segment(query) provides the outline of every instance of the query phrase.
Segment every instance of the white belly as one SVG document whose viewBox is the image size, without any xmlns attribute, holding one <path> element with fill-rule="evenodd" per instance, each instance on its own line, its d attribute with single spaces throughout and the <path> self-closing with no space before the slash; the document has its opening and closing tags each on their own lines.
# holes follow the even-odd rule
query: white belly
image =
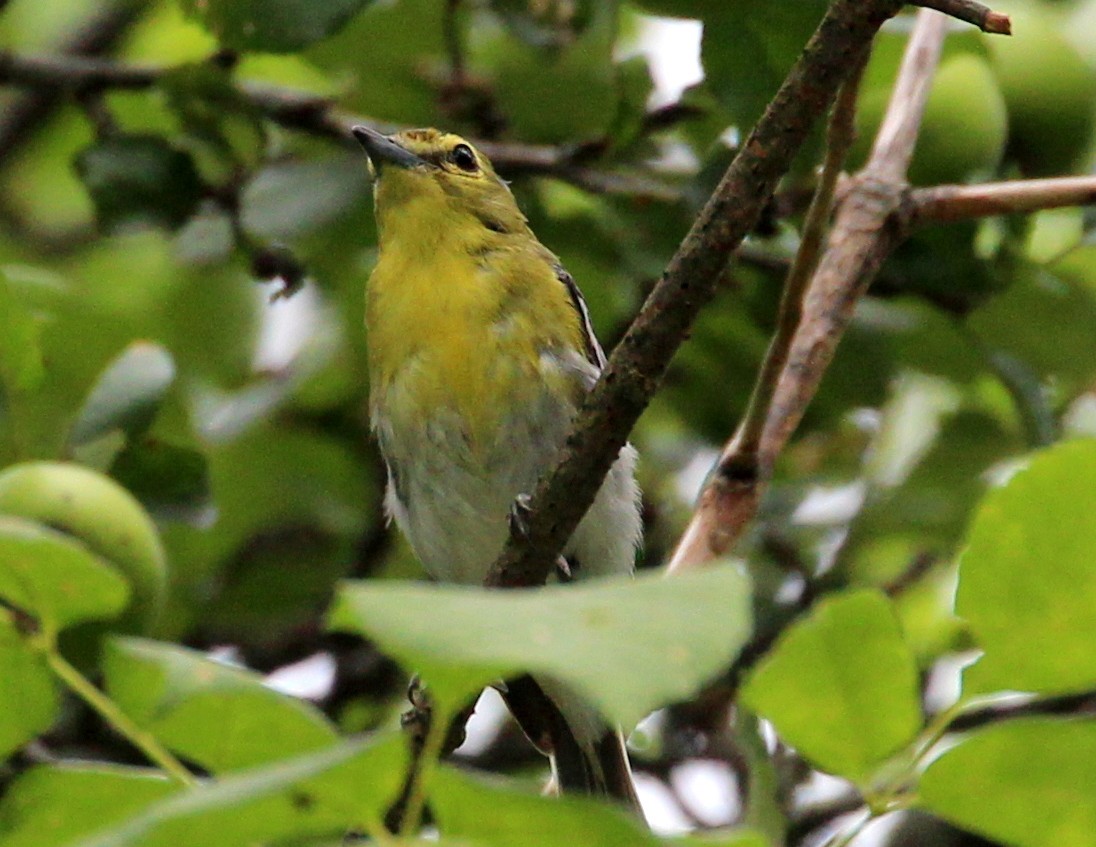
<svg viewBox="0 0 1096 847">
<path fill-rule="evenodd" d="M 508 515 L 516 495 L 531 492 L 542 472 L 554 461 L 558 447 L 563 443 L 571 424 L 573 409 L 563 401 L 543 395 L 536 402 L 516 404 L 514 412 L 495 427 L 493 443 L 471 448 L 460 420 L 450 409 L 435 410 L 429 420 L 412 427 L 386 417 L 382 406 L 374 422 L 391 475 L 386 505 L 430 576 L 440 581 L 479 584 L 500 552 L 508 534 Z M 629 445 L 621 453 L 588 512 L 563 552 L 577 565 L 576 578 L 630 572 L 641 530 L 637 488 L 634 478 L 635 452 Z"/>
</svg>

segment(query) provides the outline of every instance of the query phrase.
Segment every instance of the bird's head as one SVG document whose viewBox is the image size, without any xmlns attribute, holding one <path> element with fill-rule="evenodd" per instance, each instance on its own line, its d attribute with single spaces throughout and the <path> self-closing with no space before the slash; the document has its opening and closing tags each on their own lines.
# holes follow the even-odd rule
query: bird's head
<svg viewBox="0 0 1096 847">
<path fill-rule="evenodd" d="M 454 231 L 470 241 L 502 235 L 527 232 L 527 222 L 506 184 L 498 177 L 487 158 L 462 137 L 432 129 L 414 129 L 386 135 L 364 126 L 355 126 L 352 131 L 367 153 L 375 185 L 376 213 L 383 240 L 386 231 L 405 226 L 415 226 L 420 238 L 429 227 L 438 227 L 437 236 Z"/>
</svg>

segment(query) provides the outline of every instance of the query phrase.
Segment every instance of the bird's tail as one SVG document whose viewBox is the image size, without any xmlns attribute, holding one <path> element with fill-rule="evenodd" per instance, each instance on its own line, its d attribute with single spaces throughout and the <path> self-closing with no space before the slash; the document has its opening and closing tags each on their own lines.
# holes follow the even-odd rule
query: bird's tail
<svg viewBox="0 0 1096 847">
<path fill-rule="evenodd" d="M 628 756 L 621 731 L 605 724 L 595 710 L 568 690 L 549 681 L 538 682 L 529 675 L 508 681 L 503 696 L 519 725 L 537 748 L 551 756 L 557 785 L 562 793 L 583 794 L 611 798 L 643 816 L 633 783 Z"/>
</svg>

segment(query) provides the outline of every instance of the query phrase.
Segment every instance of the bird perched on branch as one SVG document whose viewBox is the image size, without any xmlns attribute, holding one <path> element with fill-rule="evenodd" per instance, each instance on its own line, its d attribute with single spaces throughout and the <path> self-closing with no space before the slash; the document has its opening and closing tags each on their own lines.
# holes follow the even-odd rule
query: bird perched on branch
<svg viewBox="0 0 1096 847">
<path fill-rule="evenodd" d="M 368 154 L 374 179 L 379 258 L 368 284 L 366 322 L 368 336 L 371 421 L 388 469 L 387 507 L 432 579 L 480 585 L 505 544 L 515 499 L 529 492 L 554 461 L 583 398 L 596 381 L 605 361 L 579 290 L 556 256 L 538 241 L 512 195 L 482 153 L 460 137 L 432 129 L 412 130 L 386 136 L 364 126 L 352 130 Z M 531 740 L 551 755 L 561 790 L 614 797 L 638 809 L 622 736 L 569 690 L 554 681 L 528 678 L 507 683 L 504 695 Z M 558 568 L 561 580 L 630 573 L 641 531 L 632 447 L 621 451 L 593 504 L 564 549 Z"/>
</svg>

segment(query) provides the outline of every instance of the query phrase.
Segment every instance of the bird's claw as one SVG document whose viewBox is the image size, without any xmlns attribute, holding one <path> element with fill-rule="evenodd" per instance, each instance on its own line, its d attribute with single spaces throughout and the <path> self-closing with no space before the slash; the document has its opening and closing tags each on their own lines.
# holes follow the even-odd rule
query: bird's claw
<svg viewBox="0 0 1096 847">
<path fill-rule="evenodd" d="M 529 536 L 529 516 L 531 512 L 531 496 L 522 492 L 516 496 L 509 513 L 509 523 L 511 534 L 527 540 Z"/>
</svg>

